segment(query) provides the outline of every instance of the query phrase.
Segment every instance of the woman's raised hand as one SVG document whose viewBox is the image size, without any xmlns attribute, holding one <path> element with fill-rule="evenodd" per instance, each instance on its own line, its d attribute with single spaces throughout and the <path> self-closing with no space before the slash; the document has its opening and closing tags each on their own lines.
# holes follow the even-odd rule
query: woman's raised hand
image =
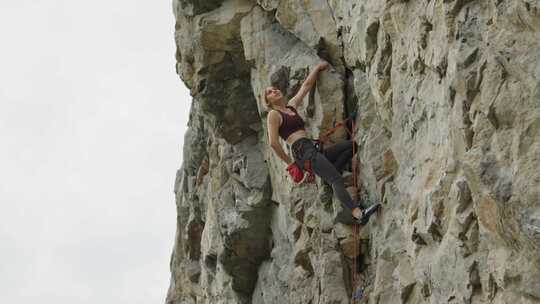
<svg viewBox="0 0 540 304">
<path fill-rule="evenodd" d="M 319 72 L 327 68 L 329 64 L 326 60 L 322 60 L 317 64 L 316 64 L 313 70 L 309 73 L 296 95 L 292 97 L 288 104 L 298 108 L 307 94 L 315 84 L 317 77 Z"/>
<path fill-rule="evenodd" d="M 316 68 L 320 71 L 321 71 L 327 68 L 329 64 L 328 63 L 327 61 L 323 60 L 321 60 L 316 66 Z"/>
</svg>

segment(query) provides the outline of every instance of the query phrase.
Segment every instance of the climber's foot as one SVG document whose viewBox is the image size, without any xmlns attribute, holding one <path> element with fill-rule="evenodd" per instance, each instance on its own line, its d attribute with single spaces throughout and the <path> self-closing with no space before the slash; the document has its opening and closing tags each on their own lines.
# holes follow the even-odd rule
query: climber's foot
<svg viewBox="0 0 540 304">
<path fill-rule="evenodd" d="M 375 211 L 377 211 L 380 206 L 380 203 L 376 203 L 371 206 L 361 211 L 361 216 L 359 217 L 352 215 L 355 217 L 358 224 L 363 225 L 367 224 L 371 215 L 375 213 Z"/>
<path fill-rule="evenodd" d="M 358 287 L 353 293 L 353 300 L 358 300 L 362 298 L 364 291 L 363 287 Z"/>
<path fill-rule="evenodd" d="M 355 220 L 355 221 L 359 219 L 362 215 L 363 210 L 358 207 L 357 207 L 352 210 L 352 215 Z"/>
</svg>

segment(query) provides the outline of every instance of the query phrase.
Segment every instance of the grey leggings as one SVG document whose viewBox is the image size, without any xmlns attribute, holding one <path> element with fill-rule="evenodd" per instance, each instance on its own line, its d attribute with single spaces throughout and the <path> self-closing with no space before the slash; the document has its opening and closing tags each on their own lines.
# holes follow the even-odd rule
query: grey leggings
<svg viewBox="0 0 540 304">
<path fill-rule="evenodd" d="M 353 156 L 353 141 L 343 141 L 328 148 L 324 149 L 322 153 L 318 151 L 311 140 L 307 138 L 303 138 L 294 142 L 291 147 L 295 161 L 300 168 L 304 169 L 304 165 L 307 160 L 311 161 L 312 170 L 316 175 L 321 177 L 326 182 L 332 186 L 334 193 L 340 202 L 346 207 L 351 210 L 359 206 L 355 203 L 346 189 L 341 174 L 345 166 Z"/>
</svg>

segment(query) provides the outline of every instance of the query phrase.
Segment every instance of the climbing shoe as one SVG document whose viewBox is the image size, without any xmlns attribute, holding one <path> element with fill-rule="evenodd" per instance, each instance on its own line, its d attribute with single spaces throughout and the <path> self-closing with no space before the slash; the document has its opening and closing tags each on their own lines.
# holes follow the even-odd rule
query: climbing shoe
<svg viewBox="0 0 540 304">
<path fill-rule="evenodd" d="M 364 293 L 364 288 L 362 287 L 360 287 L 358 288 L 354 291 L 352 296 L 353 300 L 357 300 L 361 299 Z"/>
<path fill-rule="evenodd" d="M 369 220 L 370 216 L 377 211 L 377 210 L 380 206 L 380 203 L 376 203 L 371 206 L 363 210 L 360 218 L 356 219 L 356 222 L 361 225 L 366 225 Z"/>
</svg>

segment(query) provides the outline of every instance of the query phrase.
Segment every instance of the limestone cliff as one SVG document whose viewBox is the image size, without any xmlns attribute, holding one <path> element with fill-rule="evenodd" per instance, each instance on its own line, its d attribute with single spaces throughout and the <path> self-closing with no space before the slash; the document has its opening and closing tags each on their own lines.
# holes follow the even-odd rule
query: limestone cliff
<svg viewBox="0 0 540 304">
<path fill-rule="evenodd" d="M 167 304 L 210 303 L 320 303 L 350 303 L 351 291 L 362 286 L 365 291 L 360 303 L 540 303 L 540 1 L 531 0 L 173 0 L 176 19 L 177 73 L 190 89 L 193 100 L 183 154 L 183 162 L 175 184 L 178 219 Z M 291 97 L 321 56 L 332 64 L 320 74 L 315 89 L 307 96 L 299 113 L 307 120 L 309 136 L 314 137 L 358 107 L 357 128 L 360 192 L 362 203 L 382 202 L 383 208 L 360 232 L 360 241 L 356 243 L 338 202 L 324 183 L 295 185 L 287 179 L 284 165 L 267 146 L 265 112 L 261 105 L 261 91 L 271 83 L 278 85 Z M 354 283 L 350 274 L 358 272 Z"/>
</svg>

